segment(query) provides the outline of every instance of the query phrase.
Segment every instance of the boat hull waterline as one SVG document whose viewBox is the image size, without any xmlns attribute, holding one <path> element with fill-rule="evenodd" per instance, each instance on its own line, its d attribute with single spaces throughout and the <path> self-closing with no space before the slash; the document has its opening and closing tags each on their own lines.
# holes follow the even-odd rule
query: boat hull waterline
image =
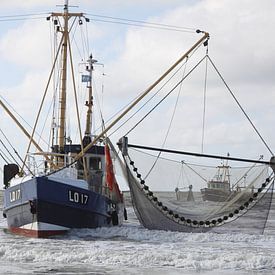
<svg viewBox="0 0 275 275">
<path fill-rule="evenodd" d="M 62 183 L 44 176 L 31 179 L 11 187 L 4 191 L 4 209 L 3 213 L 7 220 L 9 231 L 21 235 L 33 237 L 46 237 L 63 234 L 72 228 L 94 228 L 106 226 L 118 225 L 122 219 L 124 207 L 122 203 L 114 205 L 108 197 L 92 191 L 68 184 Z M 116 209 L 114 212 L 114 206 Z"/>
</svg>

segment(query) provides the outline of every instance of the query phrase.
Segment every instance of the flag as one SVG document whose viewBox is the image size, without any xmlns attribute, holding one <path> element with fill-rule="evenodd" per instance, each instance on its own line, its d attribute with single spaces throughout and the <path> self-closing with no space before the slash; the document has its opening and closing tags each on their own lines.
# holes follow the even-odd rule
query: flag
<svg viewBox="0 0 275 275">
<path fill-rule="evenodd" d="M 123 197 L 116 180 L 114 172 L 112 160 L 111 158 L 109 146 L 106 143 L 105 147 L 105 151 L 106 169 L 106 183 L 108 187 L 113 198 L 122 202 L 123 201 Z"/>
<path fill-rule="evenodd" d="M 91 76 L 89 75 L 82 75 L 82 82 L 90 82 L 91 80 Z"/>
</svg>

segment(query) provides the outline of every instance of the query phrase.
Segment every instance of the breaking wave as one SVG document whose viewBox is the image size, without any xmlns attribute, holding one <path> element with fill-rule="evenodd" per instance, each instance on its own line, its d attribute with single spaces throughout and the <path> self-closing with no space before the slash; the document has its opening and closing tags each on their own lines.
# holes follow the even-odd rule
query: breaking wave
<svg viewBox="0 0 275 275">
<path fill-rule="evenodd" d="M 188 272 L 200 272 L 212 274 L 231 274 L 235 272 L 265 272 L 270 273 L 275 270 L 275 235 L 267 235 L 226 234 L 204 233 L 184 233 L 148 230 L 140 226 L 135 217 L 132 208 L 128 209 L 130 220 L 120 227 L 73 230 L 65 236 L 48 239 L 30 239 L 6 233 L 2 227 L 0 234 L 0 273 L 8 272 L 13 273 L 45 273 L 68 274 L 72 273 L 85 274 L 120 274 L 123 270 L 128 274 L 162 274 L 166 273 L 173 274 L 191 274 Z M 1 228 L 4 223 L 0 220 Z"/>
</svg>

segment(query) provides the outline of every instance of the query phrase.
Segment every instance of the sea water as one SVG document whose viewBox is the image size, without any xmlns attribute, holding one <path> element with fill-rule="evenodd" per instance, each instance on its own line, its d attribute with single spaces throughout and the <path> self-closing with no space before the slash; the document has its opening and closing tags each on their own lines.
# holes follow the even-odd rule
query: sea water
<svg viewBox="0 0 275 275">
<path fill-rule="evenodd" d="M 29 238 L 13 235 L 6 231 L 6 221 L 3 217 L 0 209 L 0 274 L 142 274 L 146 275 L 165 274 L 269 274 L 275 274 L 275 225 L 272 206 L 271 216 L 267 224 L 267 229 L 265 235 L 233 234 L 195 233 L 184 233 L 149 230 L 142 227 L 135 216 L 132 206 L 127 204 L 128 219 L 123 226 L 110 228 L 87 229 L 73 230 L 66 235 L 47 239 L 41 239 Z"/>
</svg>

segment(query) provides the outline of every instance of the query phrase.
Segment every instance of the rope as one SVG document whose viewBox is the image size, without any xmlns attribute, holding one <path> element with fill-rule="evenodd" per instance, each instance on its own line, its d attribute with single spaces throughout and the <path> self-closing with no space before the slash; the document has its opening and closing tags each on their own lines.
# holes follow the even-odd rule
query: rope
<svg viewBox="0 0 275 275">
<path fill-rule="evenodd" d="M 180 94 L 182 90 L 182 86 L 183 82 L 181 82 L 175 103 L 173 111 L 168 128 L 163 142 L 161 147 L 163 148 L 165 145 L 170 131 L 172 126 L 172 122 L 173 122 L 177 107 L 179 99 Z M 157 156 L 152 166 L 146 175 L 145 174 L 145 179 L 146 179 L 154 168 L 161 154 L 161 151 L 160 151 Z M 188 56 L 185 63 L 185 67 L 184 69 L 182 78 L 184 77 L 186 70 L 187 60 L 188 62 Z"/>
<path fill-rule="evenodd" d="M 0 130 L 6 140 L 12 148 L 14 151 L 14 152 L 22 163 L 24 162 L 24 161 L 16 150 L 12 145 L 8 138 L 7 137 L 1 129 Z M 12 158 L 18 166 L 20 169 L 20 165 L 19 164 L 11 154 L 11 156 Z M 26 166 L 28 171 L 32 174 L 32 172 L 28 166 Z M 9 163 L 11 163 L 10 161 Z M 1 142 L 2 144 L 2 141 Z"/>
<path fill-rule="evenodd" d="M 243 173 L 243 174 L 239 179 L 233 186 L 232 184 L 232 188 L 233 188 L 239 184 L 241 180 L 245 178 L 245 177 L 256 165 L 256 163 L 254 164 L 250 167 L 249 168 L 248 170 Z M 261 160 L 263 157 L 264 156 L 260 156 L 259 160 Z"/>
<path fill-rule="evenodd" d="M 179 72 L 187 61 L 187 59 L 171 76 L 153 95 L 135 112 L 124 122 L 113 131 L 109 136 L 111 136 L 116 132 L 123 126 L 131 119 L 142 109 L 159 93 L 174 76 Z M 137 96 L 137 97 L 124 107 L 122 108 L 117 112 L 109 119 L 106 121 L 109 122 L 114 117 L 118 114 L 120 113 L 129 106 L 131 105 L 131 103 L 135 101 L 140 95 Z M 201 45 L 199 45 L 190 55 L 185 58 L 190 60 L 190 57 L 198 50 Z M 126 134 L 125 136 L 133 130 L 131 128 Z"/>
<path fill-rule="evenodd" d="M 12 145 L 8 138 L 2 130 L 0 127 L 0 132 L 1 132 L 5 139 L 14 151 L 14 152 L 21 161 L 23 162 L 22 158 L 20 156 L 16 150 Z"/>
<path fill-rule="evenodd" d="M 102 18 L 104 19 L 96 19 L 94 18 L 91 20 L 106 23 L 111 23 L 123 25 L 134 26 L 148 28 L 161 30 L 172 31 L 181 32 L 194 33 L 196 29 L 194 28 L 183 27 L 172 25 L 148 22 L 137 20 L 133 20 L 121 18 L 107 16 L 103 16 L 92 14 L 86 14 L 91 16 L 93 17 Z"/>
<path fill-rule="evenodd" d="M 7 19 L 0 19 L 0 22 L 15 21 L 30 20 L 45 19 L 44 15 L 43 17 L 38 17 L 26 18 L 28 17 L 22 18 Z"/>
<path fill-rule="evenodd" d="M 9 155 L 18 166 L 21 166 L 19 164 L 11 153 L 5 145 L 1 139 L 0 140 L 0 141 L 3 147 L 5 148 Z"/>
<path fill-rule="evenodd" d="M 203 94 L 203 113 L 202 128 L 202 132 L 201 149 L 201 153 L 205 152 L 204 151 L 204 141 L 205 129 L 205 125 L 206 107 L 206 98 L 207 84 L 208 66 L 208 58 L 206 58 L 205 69 L 204 89 Z M 207 45 L 206 56 L 208 56 L 208 47 Z"/>
<path fill-rule="evenodd" d="M 26 153 L 23 164 L 21 169 L 21 173 L 22 172 L 25 165 L 26 164 L 27 156 L 28 153 L 31 145 L 32 143 L 33 137 L 36 130 L 36 126 L 37 126 L 40 115 L 42 110 L 43 104 L 45 100 L 48 89 L 52 75 L 53 75 L 55 64 L 56 64 L 60 49 L 63 44 L 64 34 L 63 34 L 61 39 L 60 42 L 57 52 L 52 69 L 51 70 L 49 78 L 43 95 L 42 100 L 40 104 L 39 109 L 35 122 L 29 143 L 27 148 Z"/>
<path fill-rule="evenodd" d="M 129 19 L 123 18 L 114 17 L 101 15 L 92 14 L 88 14 L 88 15 L 96 17 L 110 19 L 124 21 L 129 22 L 140 23 L 155 26 L 165 27 L 172 28 L 176 28 L 182 30 L 186 30 L 193 31 L 197 30 L 195 28 L 185 27 L 173 25 L 163 24 L 159 23 L 149 22 L 138 20 Z"/>
<path fill-rule="evenodd" d="M 208 57 L 213 67 L 221 79 L 228 90 L 239 107 L 245 116 L 248 120 L 251 125 L 257 134 L 268 150 L 271 154 L 272 156 L 274 155 L 272 151 L 264 139 L 255 126 L 250 118 L 241 105 L 232 91 L 215 65 L 209 56 Z"/>
<path fill-rule="evenodd" d="M 88 25 L 89 24 L 85 23 L 86 35 L 86 41 L 87 39 L 86 44 L 88 56 L 90 53 L 90 47 L 89 38 Z M 86 20 L 85 21 L 86 23 Z"/>
<path fill-rule="evenodd" d="M 11 162 L 9 160 L 2 150 L 0 148 L 0 155 L 2 159 L 7 163 L 5 164 L 9 164 Z"/>
<path fill-rule="evenodd" d="M 135 112 L 124 122 L 115 129 L 109 136 L 113 135 L 116 132 L 123 126 L 131 119 L 141 110 L 159 93 L 173 77 L 177 74 L 180 69 L 181 71 L 182 66 L 187 63 L 186 62 L 185 60 L 185 63 L 169 78 L 156 92 Z M 130 105 L 130 103 L 127 105 L 118 112 L 115 114 L 119 113 L 129 105 Z M 130 133 L 132 130 L 131 128 L 126 134 L 126 135 Z M 138 97 L 139 96 L 135 97 L 138 98 Z M 134 98 L 133 102 L 135 100 Z"/>
<path fill-rule="evenodd" d="M 0 94 L 0 98 L 4 101 L 6 105 L 8 105 L 13 112 L 19 117 L 21 117 L 19 118 L 23 120 L 21 121 L 25 121 L 23 122 L 27 124 L 26 125 L 32 129 L 32 126 L 21 116 L 9 102 L 1 95 Z M 35 133 L 40 139 L 41 140 L 46 144 L 48 144 L 48 142 L 44 140 L 42 136 L 40 135 L 38 134 L 40 133 L 35 132 Z"/>
<path fill-rule="evenodd" d="M 79 111 L 78 105 L 78 101 L 77 96 L 75 79 L 74 74 L 73 60 L 71 46 L 70 39 L 68 39 L 69 53 L 70 58 L 71 72 L 73 83 L 74 98 L 76 111 L 77 115 L 78 128 L 80 137 L 81 146 L 81 150 L 85 149 L 84 148 L 83 144 L 81 127 Z M 87 180 L 88 176 L 87 164 L 84 160 L 84 158 L 83 158 L 84 174 Z"/>
<path fill-rule="evenodd" d="M 103 116 L 103 110 L 102 112 L 103 102 L 101 105 L 100 100 L 100 95 L 99 95 L 95 80 L 92 78 L 93 87 L 94 87 L 93 91 L 94 95 L 94 99 L 96 102 L 95 106 L 98 106 L 98 108 L 94 109 L 94 114 L 96 109 L 97 113 L 98 111 L 98 115 L 100 118 L 101 122 L 99 127 L 97 127 L 97 129 L 101 129 L 102 132 L 104 128 L 105 130 L 105 122 Z M 95 131 L 94 129 L 95 136 L 96 134 L 96 128 L 95 121 L 93 123 Z M 95 119 L 94 116 L 92 117 Z"/>
<path fill-rule="evenodd" d="M 141 119 L 127 132 L 125 136 L 126 136 L 138 126 L 143 120 L 159 106 L 174 90 L 191 74 L 202 62 L 206 57 L 207 56 L 205 56 L 188 72 L 186 76 L 179 81 L 162 99 L 148 112 L 144 115 L 142 119 Z"/>
<path fill-rule="evenodd" d="M 207 179 L 206 179 L 202 176 L 194 169 L 187 163 L 184 161 L 182 161 L 182 164 L 185 164 L 186 168 L 187 167 L 198 176 L 205 182 L 207 182 Z"/>
</svg>

